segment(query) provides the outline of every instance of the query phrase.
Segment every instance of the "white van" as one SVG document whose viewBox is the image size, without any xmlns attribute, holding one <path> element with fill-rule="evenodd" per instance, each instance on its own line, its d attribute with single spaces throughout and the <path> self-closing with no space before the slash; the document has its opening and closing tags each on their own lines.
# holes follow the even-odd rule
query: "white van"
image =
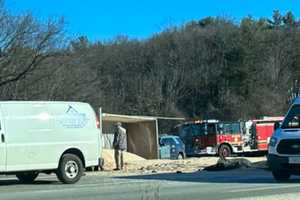
<svg viewBox="0 0 300 200">
<path fill-rule="evenodd" d="M 56 173 L 59 180 L 65 183 L 75 183 L 80 179 L 86 167 L 99 165 L 101 147 L 99 125 L 94 111 L 90 105 L 86 103 L 74 102 L 45 102 L 13 101 L 0 101 L 0 174 L 15 174 L 21 182 L 33 182 L 39 173 Z"/>
<path fill-rule="evenodd" d="M 268 150 L 268 162 L 273 174 L 273 176 L 276 180 L 281 181 L 288 180 L 292 174 L 300 175 L 300 96 L 293 103 L 281 125 L 277 123 L 274 127 L 275 133 L 274 131 L 273 135 L 270 140 Z"/>
</svg>

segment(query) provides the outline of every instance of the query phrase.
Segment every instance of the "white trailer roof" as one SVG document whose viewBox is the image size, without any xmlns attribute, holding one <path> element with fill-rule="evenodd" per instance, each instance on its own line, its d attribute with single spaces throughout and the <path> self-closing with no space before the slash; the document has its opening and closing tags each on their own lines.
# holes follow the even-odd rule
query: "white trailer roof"
<svg viewBox="0 0 300 200">
<path fill-rule="evenodd" d="M 153 117 L 140 116 L 124 115 L 113 114 L 107 113 L 103 113 L 102 116 L 102 120 L 108 122 L 118 122 L 129 123 L 133 123 L 149 121 L 154 121 L 157 119 Z"/>
<path fill-rule="evenodd" d="M 132 123 L 143 122 L 150 121 L 154 121 L 158 119 L 173 120 L 185 120 L 185 118 L 179 118 L 169 117 L 165 117 L 147 116 L 140 116 L 126 115 L 122 115 L 106 113 L 102 113 L 102 120 L 108 122 L 115 122 Z"/>
</svg>

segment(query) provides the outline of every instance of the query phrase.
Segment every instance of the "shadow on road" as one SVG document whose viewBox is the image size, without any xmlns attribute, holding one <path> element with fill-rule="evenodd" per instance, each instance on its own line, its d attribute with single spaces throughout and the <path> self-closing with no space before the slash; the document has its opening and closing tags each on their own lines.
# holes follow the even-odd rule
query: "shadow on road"
<svg viewBox="0 0 300 200">
<path fill-rule="evenodd" d="M 115 177 L 113 178 L 125 179 L 148 180 L 172 181 L 182 182 L 213 183 L 245 183 L 249 184 L 260 183 L 277 183 L 273 178 L 271 172 L 265 170 L 259 169 L 240 169 L 236 170 L 216 171 L 214 172 L 202 171 L 190 173 L 162 173 L 145 175 L 141 175 L 122 177 Z M 300 177 L 294 176 L 286 183 L 300 183 Z"/>
<path fill-rule="evenodd" d="M 32 183 L 22 183 L 17 180 L 10 180 L 12 179 L 7 180 L 3 179 L 5 180 L 0 180 L 0 187 L 2 186 L 17 185 L 41 185 L 54 184 L 58 183 L 56 184 L 60 183 L 56 181 L 40 180 L 35 181 Z"/>
</svg>

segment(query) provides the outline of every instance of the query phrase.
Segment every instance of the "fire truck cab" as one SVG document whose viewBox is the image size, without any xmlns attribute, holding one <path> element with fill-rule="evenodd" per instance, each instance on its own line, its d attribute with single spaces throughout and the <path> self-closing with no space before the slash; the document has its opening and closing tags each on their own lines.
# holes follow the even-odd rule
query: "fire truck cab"
<svg viewBox="0 0 300 200">
<path fill-rule="evenodd" d="M 190 156 L 195 155 L 209 154 L 213 155 L 218 154 L 226 157 L 231 155 L 233 153 L 237 153 L 242 152 L 243 148 L 243 143 L 241 134 L 242 130 L 242 123 L 238 122 L 220 122 L 217 120 L 205 120 L 201 121 L 189 122 L 176 126 L 177 130 L 175 132 L 184 142 L 186 146 L 186 154 Z"/>
</svg>

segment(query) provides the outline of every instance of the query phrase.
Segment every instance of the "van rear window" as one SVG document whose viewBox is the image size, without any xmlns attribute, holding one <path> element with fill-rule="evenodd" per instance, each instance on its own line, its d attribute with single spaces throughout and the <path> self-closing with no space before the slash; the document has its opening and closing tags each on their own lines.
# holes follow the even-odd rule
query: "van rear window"
<svg viewBox="0 0 300 200">
<path fill-rule="evenodd" d="M 300 105 L 294 105 L 290 110 L 283 122 L 282 127 L 283 129 L 296 128 L 300 128 Z"/>
</svg>

